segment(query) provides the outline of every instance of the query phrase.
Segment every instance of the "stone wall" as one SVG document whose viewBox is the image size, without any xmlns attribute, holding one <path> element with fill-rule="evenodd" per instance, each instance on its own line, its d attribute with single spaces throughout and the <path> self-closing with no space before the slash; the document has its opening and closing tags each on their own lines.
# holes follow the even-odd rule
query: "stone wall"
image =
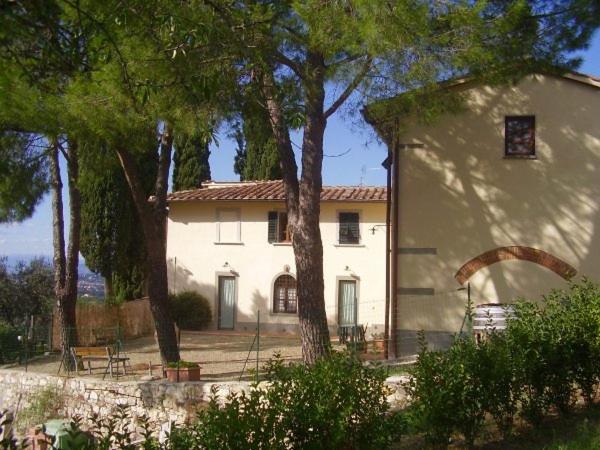
<svg viewBox="0 0 600 450">
<path fill-rule="evenodd" d="M 64 408 L 59 412 L 66 417 L 77 415 L 87 418 L 95 412 L 105 416 L 118 405 L 124 404 L 129 405 L 131 414 L 135 416 L 146 415 L 156 424 L 164 425 L 170 422 L 182 423 L 193 417 L 198 408 L 208 401 L 211 390 L 215 384 L 206 382 L 171 383 L 164 380 L 154 381 L 130 381 L 124 382 L 110 381 L 88 378 L 68 378 L 36 373 L 29 373 L 13 370 L 0 370 L 0 410 L 21 410 L 27 406 L 35 392 L 50 388 L 56 389 L 63 399 Z M 248 382 L 220 382 L 217 387 L 219 396 L 224 396 L 231 392 L 236 392 L 248 388 Z"/>
<path fill-rule="evenodd" d="M 128 404 L 133 417 L 144 415 L 163 430 L 170 422 L 183 423 L 193 418 L 197 410 L 209 400 L 210 392 L 215 386 L 219 398 L 224 398 L 227 394 L 248 389 L 251 383 L 246 382 L 204 382 L 170 383 L 165 380 L 151 381 L 133 381 L 121 382 L 88 378 L 69 378 L 37 373 L 30 373 L 14 370 L 0 370 L 0 410 L 8 409 L 15 412 L 24 408 L 30 403 L 32 395 L 43 389 L 54 388 L 62 395 L 64 407 L 60 412 L 64 417 L 80 416 L 87 419 L 94 413 L 107 416 L 117 405 Z M 391 390 L 388 400 L 393 408 L 404 406 L 405 396 L 401 384 L 407 379 L 402 376 L 389 377 L 387 383 Z"/>
</svg>

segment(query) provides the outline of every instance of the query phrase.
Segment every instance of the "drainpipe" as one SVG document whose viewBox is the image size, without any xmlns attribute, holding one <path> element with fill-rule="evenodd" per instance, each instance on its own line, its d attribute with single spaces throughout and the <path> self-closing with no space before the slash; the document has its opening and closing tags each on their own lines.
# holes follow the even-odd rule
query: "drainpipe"
<svg viewBox="0 0 600 450">
<path fill-rule="evenodd" d="M 398 284 L 398 253 L 399 231 L 399 185 L 399 147 L 396 136 L 393 141 L 392 158 L 392 163 L 391 167 L 393 172 L 391 181 L 392 187 L 391 210 L 391 246 L 390 250 L 391 262 L 390 266 L 391 286 L 391 324 L 390 337 L 391 345 L 387 355 L 391 359 L 397 358 L 397 317 L 398 313 L 397 308 Z M 393 132 L 397 132 L 397 128 Z"/>
<path fill-rule="evenodd" d="M 383 161 L 382 166 L 387 170 L 386 197 L 386 222 L 385 265 L 386 276 L 385 283 L 385 310 L 384 333 L 385 342 L 384 343 L 384 359 L 388 359 L 389 354 L 390 332 L 390 280 L 391 276 L 390 267 L 391 247 L 390 243 L 391 235 L 390 225 L 391 215 L 391 193 L 393 158 L 393 152 L 388 148 L 388 155 L 385 161 Z"/>
</svg>

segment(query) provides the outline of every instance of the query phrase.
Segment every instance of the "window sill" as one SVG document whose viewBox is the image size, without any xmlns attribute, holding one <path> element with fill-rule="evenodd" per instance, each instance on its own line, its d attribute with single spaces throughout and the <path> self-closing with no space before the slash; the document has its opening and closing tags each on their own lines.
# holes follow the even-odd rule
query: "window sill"
<svg viewBox="0 0 600 450">
<path fill-rule="evenodd" d="M 244 243 L 242 242 L 214 242 L 214 245 L 244 245 Z"/>
<path fill-rule="evenodd" d="M 362 248 L 367 247 L 363 244 L 342 244 L 336 243 L 338 244 L 333 244 L 335 248 L 336 247 L 347 247 Z"/>
<path fill-rule="evenodd" d="M 505 155 L 504 154 L 503 159 L 512 159 L 531 160 L 536 160 L 538 159 L 537 155 Z"/>
<path fill-rule="evenodd" d="M 292 243 L 290 242 L 272 242 L 271 245 L 276 246 L 292 246 Z"/>
<path fill-rule="evenodd" d="M 285 312 L 277 312 L 271 311 L 270 314 L 270 316 L 274 316 L 293 317 L 298 317 L 298 313 L 296 312 L 291 313 Z"/>
</svg>

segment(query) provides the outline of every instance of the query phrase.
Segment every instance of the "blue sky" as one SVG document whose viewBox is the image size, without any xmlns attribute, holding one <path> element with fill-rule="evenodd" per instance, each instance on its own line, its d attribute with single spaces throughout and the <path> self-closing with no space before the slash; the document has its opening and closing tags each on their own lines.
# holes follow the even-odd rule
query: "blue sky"
<svg viewBox="0 0 600 450">
<path fill-rule="evenodd" d="M 324 183 L 328 185 L 385 185 L 385 172 L 381 166 L 387 150 L 376 138 L 371 128 L 360 120 L 359 112 L 345 110 L 334 115 L 328 122 L 325 137 L 325 155 L 334 155 L 345 153 L 342 157 L 325 157 L 323 165 Z M 0 225 L 0 255 L 27 257 L 37 255 L 52 255 L 52 220 L 50 194 L 46 196 L 31 218 L 21 223 Z M 212 148 L 210 162 L 213 180 L 238 180 L 233 171 L 233 160 L 235 152 L 235 143 L 226 137 L 226 129 L 219 135 L 219 146 Z M 600 76 L 600 32 L 597 32 L 588 50 L 580 54 L 584 60 L 579 70 L 584 73 Z M 301 134 L 297 134 L 292 137 L 296 144 L 301 145 Z"/>
</svg>

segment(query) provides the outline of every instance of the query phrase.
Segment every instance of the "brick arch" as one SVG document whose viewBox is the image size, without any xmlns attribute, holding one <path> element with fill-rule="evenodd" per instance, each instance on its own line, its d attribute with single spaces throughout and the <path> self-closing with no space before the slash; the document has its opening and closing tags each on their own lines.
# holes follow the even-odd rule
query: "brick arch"
<svg viewBox="0 0 600 450">
<path fill-rule="evenodd" d="M 455 274 L 455 279 L 462 285 L 475 273 L 481 269 L 491 265 L 497 262 L 508 260 L 523 260 L 535 263 L 547 268 L 568 281 L 572 277 L 577 273 L 576 269 L 569 264 L 553 255 L 544 251 L 530 247 L 518 246 L 506 246 L 487 251 L 465 263 Z"/>
</svg>

